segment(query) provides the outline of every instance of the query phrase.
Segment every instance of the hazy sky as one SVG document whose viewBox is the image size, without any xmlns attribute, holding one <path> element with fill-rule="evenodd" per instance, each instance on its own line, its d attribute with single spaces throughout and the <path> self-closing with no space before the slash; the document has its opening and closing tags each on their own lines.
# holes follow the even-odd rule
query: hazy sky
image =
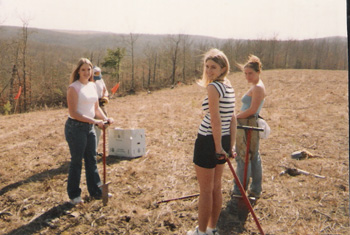
<svg viewBox="0 0 350 235">
<path fill-rule="evenodd" d="M 85 30 L 120 33 L 176 34 L 186 34 L 211 36 L 219 38 L 252 39 L 268 39 L 275 36 L 279 39 L 302 39 L 332 36 L 347 36 L 346 23 L 346 0 L 0 0 L 0 25 L 22 26 L 21 18 L 27 20 L 30 27 L 50 29 Z"/>
</svg>

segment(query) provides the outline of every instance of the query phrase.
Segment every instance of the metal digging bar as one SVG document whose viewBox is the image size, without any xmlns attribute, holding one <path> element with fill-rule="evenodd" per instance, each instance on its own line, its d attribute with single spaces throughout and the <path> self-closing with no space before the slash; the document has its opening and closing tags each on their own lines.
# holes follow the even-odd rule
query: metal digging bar
<svg viewBox="0 0 350 235">
<path fill-rule="evenodd" d="M 252 215 L 258 228 L 260 232 L 260 233 L 264 235 L 264 233 L 260 224 L 256 216 L 249 200 L 247 196 L 245 191 L 246 189 L 247 176 L 247 172 L 249 161 L 249 153 L 251 137 L 251 132 L 254 131 L 263 131 L 263 129 L 258 127 L 239 125 L 241 126 L 237 126 L 237 129 L 242 129 L 246 130 L 247 138 L 246 150 L 245 159 L 244 175 L 243 186 L 242 185 L 234 170 L 230 161 L 226 156 L 226 160 L 234 177 L 239 188 L 244 201 Z"/>
<path fill-rule="evenodd" d="M 108 202 L 108 186 L 110 182 L 106 183 L 106 132 L 106 126 L 108 126 L 108 123 L 105 123 L 103 126 L 103 185 L 101 185 L 102 191 L 102 198 L 103 206 L 106 206 Z"/>
<path fill-rule="evenodd" d="M 244 189 L 246 190 L 247 177 L 247 173 L 249 161 L 249 152 L 251 136 L 251 132 L 254 131 L 264 131 L 263 128 L 248 126 L 237 126 L 237 129 L 242 129 L 246 130 L 247 138 L 246 150 L 245 159 L 244 175 L 243 184 Z"/>
<path fill-rule="evenodd" d="M 244 201 L 248 207 L 248 208 L 250 211 L 259 230 L 262 235 L 264 235 L 263 229 L 262 228 L 259 222 L 257 217 L 256 216 L 249 200 L 242 185 L 239 180 L 239 179 L 236 174 L 234 170 L 230 161 L 227 156 L 225 156 L 226 162 L 227 162 L 232 173 L 235 179 L 241 193 Z"/>
</svg>

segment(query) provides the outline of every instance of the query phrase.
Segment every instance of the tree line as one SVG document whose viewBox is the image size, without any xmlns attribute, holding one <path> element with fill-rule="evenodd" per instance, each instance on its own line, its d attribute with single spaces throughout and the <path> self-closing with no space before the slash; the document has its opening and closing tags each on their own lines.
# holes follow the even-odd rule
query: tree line
<svg viewBox="0 0 350 235">
<path fill-rule="evenodd" d="M 335 37 L 318 39 L 302 40 L 278 40 L 277 38 L 249 40 L 227 39 L 220 39 L 179 34 L 171 35 L 154 36 L 137 34 L 119 35 L 106 37 L 89 35 L 89 41 L 85 35 L 76 36 L 80 46 L 64 43 L 60 44 L 55 36 L 56 43 L 50 43 L 54 40 L 33 40 L 38 32 L 34 29 L 29 28 L 25 21 L 23 27 L 19 27 L 16 34 L 8 38 L 0 37 L 0 106 L 0 113 L 7 114 L 30 111 L 47 107 L 66 107 L 66 93 L 69 77 L 79 58 L 84 57 L 89 58 L 93 64 L 101 67 L 103 76 L 109 90 L 120 81 L 119 95 L 131 94 L 141 90 L 151 90 L 174 86 L 178 83 L 191 84 L 202 75 L 202 55 L 209 49 L 214 47 L 224 51 L 232 65 L 231 72 L 239 71 L 237 64 L 245 62 L 249 54 L 253 54 L 259 57 L 263 64 L 263 69 L 310 69 L 343 70 L 348 69 L 347 54 L 347 43 L 346 38 Z M 0 27 L 0 35 L 8 29 Z"/>
</svg>

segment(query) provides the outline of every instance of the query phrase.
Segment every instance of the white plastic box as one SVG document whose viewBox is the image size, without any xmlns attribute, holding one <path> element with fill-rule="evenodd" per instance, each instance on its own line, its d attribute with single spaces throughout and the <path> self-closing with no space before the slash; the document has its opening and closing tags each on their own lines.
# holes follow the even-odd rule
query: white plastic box
<svg viewBox="0 0 350 235">
<path fill-rule="evenodd" d="M 109 151 L 109 155 L 115 156 L 135 158 L 135 157 L 139 157 L 145 154 L 146 149 L 145 140 L 145 129 L 126 129 L 116 128 L 114 129 L 109 129 L 108 132 Z"/>
</svg>

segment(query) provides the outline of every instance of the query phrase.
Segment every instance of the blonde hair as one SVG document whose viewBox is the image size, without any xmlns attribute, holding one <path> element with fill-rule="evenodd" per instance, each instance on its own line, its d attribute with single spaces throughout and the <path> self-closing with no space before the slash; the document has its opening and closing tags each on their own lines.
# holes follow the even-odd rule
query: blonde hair
<svg viewBox="0 0 350 235">
<path fill-rule="evenodd" d="M 207 87 L 209 83 L 214 82 L 210 80 L 209 80 L 206 73 L 206 68 L 205 68 L 207 60 L 211 60 L 218 64 L 221 68 L 226 68 L 225 72 L 224 72 L 218 77 L 213 81 L 223 81 L 225 80 L 228 73 L 229 73 L 230 67 L 229 62 L 226 56 L 223 52 L 219 50 L 214 48 L 215 49 L 210 49 L 209 51 L 204 54 L 203 73 L 202 77 L 197 83 L 202 86 L 205 87 Z"/>
<path fill-rule="evenodd" d="M 91 68 L 92 70 L 93 66 L 89 59 L 85 58 L 80 58 L 80 60 L 78 62 L 76 67 L 72 73 L 70 77 L 70 79 L 69 84 L 70 84 L 76 81 L 77 80 L 79 80 L 79 73 L 78 73 L 80 69 L 83 64 L 88 64 Z M 91 77 L 88 79 L 91 80 L 93 75 L 91 72 Z"/>
<path fill-rule="evenodd" d="M 249 55 L 248 60 L 243 66 L 241 66 L 242 71 L 245 68 L 249 68 L 253 69 L 256 72 L 261 72 L 262 70 L 262 64 L 260 60 L 257 56 L 253 55 Z"/>
</svg>

